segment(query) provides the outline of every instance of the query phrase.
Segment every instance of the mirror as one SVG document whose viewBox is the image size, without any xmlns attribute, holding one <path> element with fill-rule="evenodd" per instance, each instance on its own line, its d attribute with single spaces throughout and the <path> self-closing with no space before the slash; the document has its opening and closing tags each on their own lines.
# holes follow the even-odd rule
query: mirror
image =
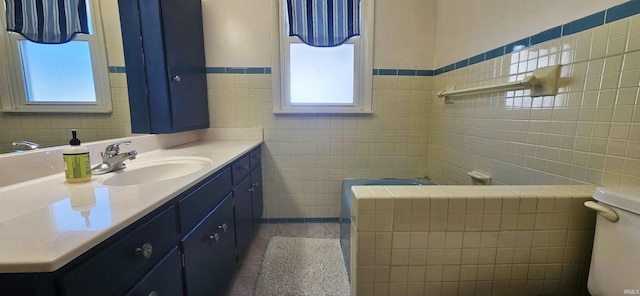
<svg viewBox="0 0 640 296">
<path fill-rule="evenodd" d="M 6 153 L 15 150 L 28 150 L 26 145 L 12 145 L 12 142 L 27 141 L 34 142 L 44 147 L 68 145 L 71 137 L 70 129 L 75 127 L 78 131 L 78 136 L 82 142 L 86 142 L 130 136 L 130 119 L 126 79 L 124 71 L 124 58 L 117 0 L 99 0 L 99 10 L 91 13 L 100 13 L 103 26 L 103 34 L 105 42 L 109 71 L 110 89 L 113 107 L 113 112 L 105 114 L 95 113 L 38 113 L 0 112 L 0 153 Z M 5 30 L 4 18 L 1 18 L 3 23 L 1 26 L 3 34 L 7 34 Z M 0 60 L 0 64 L 5 70 L 7 61 Z M 6 54 L 1 54 L 0 58 L 5 59 Z M 2 14 L 6 13 L 1 6 Z M 94 0 L 87 0 L 88 4 Z M 8 95 L 2 92 L 1 96 Z"/>
</svg>

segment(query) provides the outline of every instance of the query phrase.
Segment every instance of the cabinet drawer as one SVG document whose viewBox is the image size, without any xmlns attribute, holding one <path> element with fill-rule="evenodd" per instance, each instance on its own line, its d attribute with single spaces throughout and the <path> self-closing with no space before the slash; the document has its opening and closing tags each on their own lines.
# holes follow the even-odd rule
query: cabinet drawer
<svg viewBox="0 0 640 296">
<path fill-rule="evenodd" d="M 227 166 L 223 171 L 216 175 L 198 189 L 179 201 L 178 205 L 180 221 L 180 228 L 183 233 L 192 228 L 213 209 L 221 202 L 227 193 L 231 190 L 232 182 L 231 169 Z"/>
<path fill-rule="evenodd" d="M 175 248 L 164 258 L 126 295 L 131 296 L 167 295 L 182 295 L 181 266 L 180 254 L 177 248 Z"/>
<path fill-rule="evenodd" d="M 251 168 L 250 159 L 250 154 L 249 156 L 248 154 L 243 157 L 234 163 L 232 165 L 233 184 L 236 185 L 242 181 L 245 176 L 249 174 Z"/>
<path fill-rule="evenodd" d="M 64 295 L 113 295 L 118 290 L 130 284 L 161 259 L 164 254 L 177 243 L 176 222 L 176 213 L 174 207 L 172 206 L 140 226 L 130 231 L 127 235 L 96 254 L 63 276 L 59 283 Z"/>
<path fill-rule="evenodd" d="M 204 219 L 181 243 L 184 256 L 185 270 L 184 276 L 187 294 L 191 296 L 197 296 L 222 295 L 232 274 L 235 263 L 235 246 L 233 206 L 233 200 L 231 192 L 221 204 Z"/>
<path fill-rule="evenodd" d="M 257 167 L 261 164 L 261 160 L 262 156 L 261 153 L 261 149 L 259 146 L 258 148 L 251 152 L 250 154 L 250 158 L 251 170 L 255 169 Z"/>
</svg>

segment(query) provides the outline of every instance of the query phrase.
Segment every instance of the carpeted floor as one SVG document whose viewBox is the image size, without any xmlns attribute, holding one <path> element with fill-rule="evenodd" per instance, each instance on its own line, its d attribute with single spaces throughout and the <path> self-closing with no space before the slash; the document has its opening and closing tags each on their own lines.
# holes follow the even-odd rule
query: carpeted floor
<svg viewBox="0 0 640 296">
<path fill-rule="evenodd" d="M 295 237 L 281 237 L 275 236 L 270 239 L 263 260 L 259 277 L 255 285 L 254 295 L 258 296 L 277 295 L 329 295 L 342 296 L 350 293 L 345 264 L 340 250 L 339 239 L 330 239 Z"/>
</svg>

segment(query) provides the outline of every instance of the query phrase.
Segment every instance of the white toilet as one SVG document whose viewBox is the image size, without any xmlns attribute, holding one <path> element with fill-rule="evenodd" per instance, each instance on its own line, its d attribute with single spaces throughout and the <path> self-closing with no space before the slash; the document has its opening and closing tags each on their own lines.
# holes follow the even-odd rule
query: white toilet
<svg viewBox="0 0 640 296">
<path fill-rule="evenodd" d="M 606 188 L 597 188 L 593 196 L 598 202 L 589 201 L 585 202 L 586 206 L 598 212 L 591 263 L 588 280 L 588 291 L 592 296 L 609 295 L 640 295 L 640 187 L 626 187 Z"/>
</svg>

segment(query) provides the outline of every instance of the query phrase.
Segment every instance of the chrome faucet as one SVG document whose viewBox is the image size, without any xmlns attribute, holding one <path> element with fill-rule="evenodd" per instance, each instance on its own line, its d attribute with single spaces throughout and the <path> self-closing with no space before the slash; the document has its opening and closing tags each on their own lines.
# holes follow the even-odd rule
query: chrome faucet
<svg viewBox="0 0 640 296">
<path fill-rule="evenodd" d="M 127 140 L 128 141 L 122 141 L 111 144 L 106 147 L 104 152 L 100 153 L 103 159 L 102 163 L 96 166 L 92 170 L 92 174 L 98 175 L 107 173 L 119 170 L 125 167 L 124 161 L 129 160 L 135 159 L 137 155 L 137 151 L 133 150 L 128 152 L 120 153 L 120 145 L 124 144 L 128 144 L 132 142 Z"/>
<path fill-rule="evenodd" d="M 15 146 L 22 145 L 26 146 L 27 148 L 27 150 L 34 150 L 42 148 L 40 146 L 40 145 L 34 142 L 26 141 L 21 141 L 17 142 L 11 142 L 11 145 Z"/>
</svg>

